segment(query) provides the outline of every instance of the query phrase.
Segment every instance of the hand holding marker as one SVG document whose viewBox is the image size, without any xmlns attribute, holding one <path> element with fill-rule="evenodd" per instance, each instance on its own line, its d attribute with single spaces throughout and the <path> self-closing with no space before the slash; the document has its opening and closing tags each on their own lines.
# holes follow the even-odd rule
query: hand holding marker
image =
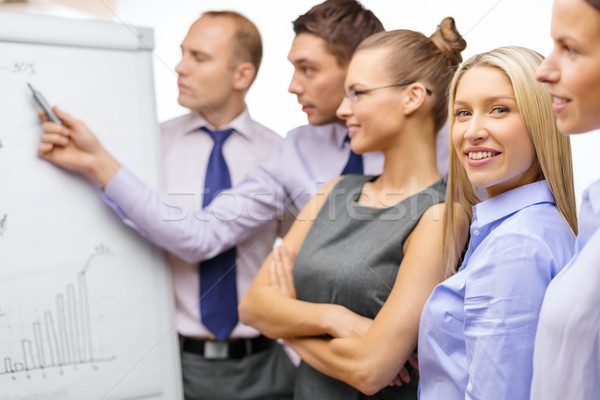
<svg viewBox="0 0 600 400">
<path fill-rule="evenodd" d="M 57 116 L 52 109 L 52 108 L 48 103 L 40 92 L 34 89 L 29 82 L 28 85 L 32 92 L 34 99 L 43 110 L 50 121 L 60 124 L 62 124 L 62 122 Z"/>
</svg>

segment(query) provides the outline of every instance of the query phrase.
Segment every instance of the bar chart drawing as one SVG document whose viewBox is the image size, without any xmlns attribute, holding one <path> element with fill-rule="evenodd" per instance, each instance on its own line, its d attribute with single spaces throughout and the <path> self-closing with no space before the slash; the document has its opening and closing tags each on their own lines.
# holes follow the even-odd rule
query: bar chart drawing
<svg viewBox="0 0 600 400">
<path fill-rule="evenodd" d="M 99 363 L 116 360 L 114 355 L 100 355 L 95 354 L 90 309 L 90 305 L 86 275 L 95 258 L 111 255 L 110 250 L 107 245 L 98 245 L 86 262 L 82 270 L 78 272 L 74 283 L 67 284 L 64 291 L 55 295 L 53 309 L 43 310 L 42 317 L 29 323 L 31 328 L 29 337 L 20 338 L 20 354 L 16 357 L 3 356 L 3 369 L 0 367 L 0 376 L 12 375 L 14 380 L 18 374 L 55 368 L 76 367 L 82 365 L 90 365 L 95 369 Z"/>
<path fill-rule="evenodd" d="M 41 123 L 27 81 L 44 92 L 49 100 L 84 120 L 98 132 L 103 145 L 151 188 L 159 193 L 162 189 L 160 127 L 156 121 L 152 30 L 103 21 L 82 20 L 28 13 L 0 13 L 0 110 L 11 110 L 3 114 L 0 135 L 0 186 L 3 190 L 0 202 L 0 400 L 134 400 L 182 400 L 179 348 L 173 313 L 175 300 L 167 254 L 121 220 L 100 193 L 99 187 L 67 170 L 55 167 L 37 156 Z M 96 110 L 102 102 L 104 116 Z M 138 33 L 144 34 L 144 43 L 140 43 Z M 84 92 L 94 96 L 80 96 Z"/>
</svg>

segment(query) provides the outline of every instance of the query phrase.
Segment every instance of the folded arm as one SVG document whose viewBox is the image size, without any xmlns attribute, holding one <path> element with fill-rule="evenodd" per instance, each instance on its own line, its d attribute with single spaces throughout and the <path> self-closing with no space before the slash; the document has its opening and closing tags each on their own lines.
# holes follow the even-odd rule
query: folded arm
<svg viewBox="0 0 600 400">
<path fill-rule="evenodd" d="M 299 300 L 282 291 L 271 284 L 271 267 L 274 261 L 274 255 L 272 252 L 262 266 L 251 286 L 239 303 L 239 313 L 241 321 L 256 328 L 269 337 L 278 338 L 288 338 L 301 336 L 336 335 L 342 325 L 347 325 L 347 320 L 355 321 L 352 312 L 341 305 L 313 303 Z M 323 187 L 309 202 L 300 213 L 287 234 L 283 239 L 283 245 L 294 253 L 297 253 L 313 222 L 330 191 L 338 180 L 334 180 Z"/>
<path fill-rule="evenodd" d="M 414 350 L 417 344 L 419 321 L 423 306 L 436 285 L 444 279 L 442 246 L 443 232 L 443 203 L 433 206 L 425 212 L 417 226 L 406 241 L 404 247 L 404 257 L 391 293 L 369 329 L 364 336 L 356 338 L 334 338 L 329 340 L 320 338 L 297 338 L 286 341 L 302 358 L 306 362 L 323 373 L 345 382 L 366 394 L 376 393 L 395 379 Z M 463 246 L 466 239 L 466 215 L 464 221 L 457 224 L 456 234 L 463 239 L 459 245 Z"/>
</svg>

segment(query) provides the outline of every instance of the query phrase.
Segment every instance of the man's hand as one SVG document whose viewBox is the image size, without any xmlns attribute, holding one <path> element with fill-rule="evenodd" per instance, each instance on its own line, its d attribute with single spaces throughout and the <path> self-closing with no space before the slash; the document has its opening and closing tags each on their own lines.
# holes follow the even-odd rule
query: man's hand
<svg viewBox="0 0 600 400">
<path fill-rule="evenodd" d="M 120 168 L 120 164 L 104 149 L 96 137 L 83 122 L 62 111 L 55 107 L 54 110 L 57 116 L 63 121 L 64 125 L 54 123 L 49 121 L 45 113 L 40 109 L 39 114 L 43 122 L 42 126 L 43 132 L 38 152 L 40 157 L 68 170 L 88 175 L 105 187 Z"/>
</svg>

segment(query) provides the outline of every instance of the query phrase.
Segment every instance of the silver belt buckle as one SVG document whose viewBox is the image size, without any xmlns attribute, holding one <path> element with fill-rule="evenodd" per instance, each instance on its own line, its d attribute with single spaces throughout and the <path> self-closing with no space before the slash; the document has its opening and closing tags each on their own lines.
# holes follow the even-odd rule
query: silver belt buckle
<svg viewBox="0 0 600 400">
<path fill-rule="evenodd" d="M 205 341 L 204 346 L 204 359 L 227 359 L 229 355 L 229 346 L 227 342 L 213 341 Z"/>
</svg>

